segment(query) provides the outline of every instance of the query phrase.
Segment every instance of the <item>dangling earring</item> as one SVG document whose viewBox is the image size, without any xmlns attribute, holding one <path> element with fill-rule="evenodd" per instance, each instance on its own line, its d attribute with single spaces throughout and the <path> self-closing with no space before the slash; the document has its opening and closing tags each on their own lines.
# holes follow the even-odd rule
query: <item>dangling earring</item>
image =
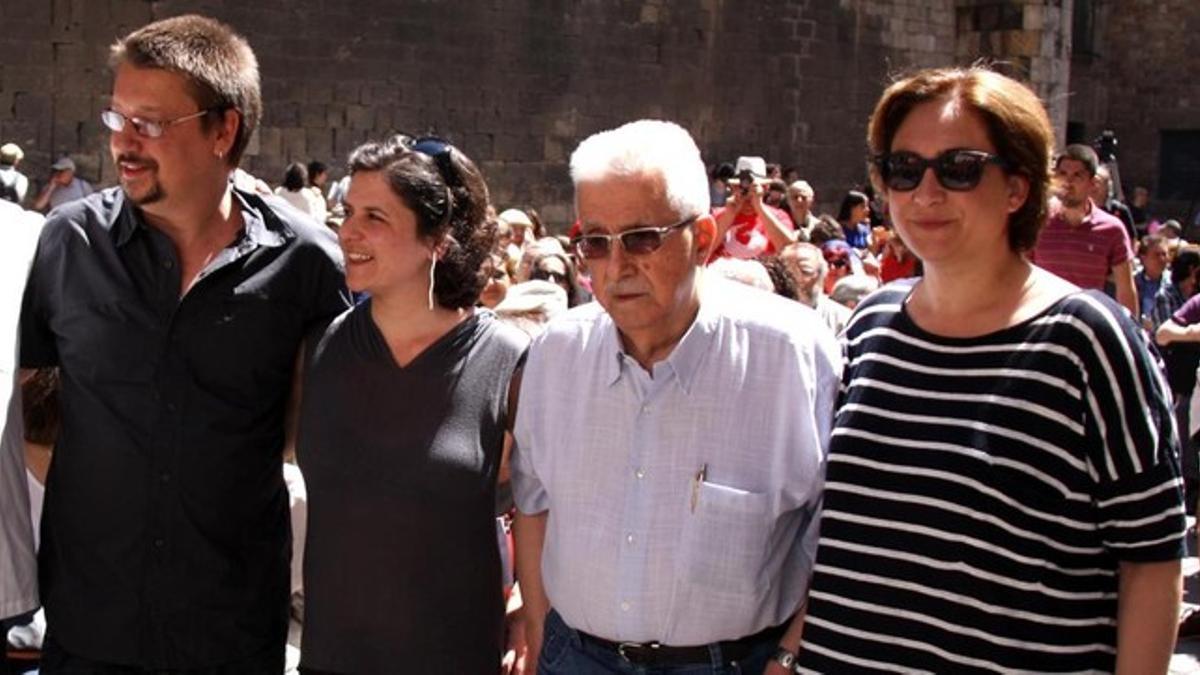
<svg viewBox="0 0 1200 675">
<path fill-rule="evenodd" d="M 431 312 L 434 308 L 434 295 L 435 273 L 437 258 L 437 254 L 435 250 L 432 257 L 429 275 L 428 296 L 428 307 Z"/>
</svg>

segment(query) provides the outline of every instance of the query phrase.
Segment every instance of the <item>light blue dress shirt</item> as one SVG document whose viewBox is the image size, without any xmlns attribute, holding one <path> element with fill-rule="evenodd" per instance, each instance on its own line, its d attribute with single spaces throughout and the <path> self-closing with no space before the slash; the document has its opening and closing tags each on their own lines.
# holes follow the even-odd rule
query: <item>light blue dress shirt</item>
<svg viewBox="0 0 1200 675">
<path fill-rule="evenodd" d="M 840 349 L 831 332 L 809 307 L 739 284 L 706 276 L 697 318 L 670 355 L 647 372 L 624 352 L 612 318 L 596 303 L 579 307 L 556 319 L 532 346 L 524 372 L 515 431 L 514 489 L 517 506 L 528 515 L 549 510 L 542 562 L 543 581 L 552 605 L 571 627 L 610 640 L 686 646 L 739 638 L 788 620 L 805 596 L 815 553 L 824 461 L 841 367 Z"/>
</svg>

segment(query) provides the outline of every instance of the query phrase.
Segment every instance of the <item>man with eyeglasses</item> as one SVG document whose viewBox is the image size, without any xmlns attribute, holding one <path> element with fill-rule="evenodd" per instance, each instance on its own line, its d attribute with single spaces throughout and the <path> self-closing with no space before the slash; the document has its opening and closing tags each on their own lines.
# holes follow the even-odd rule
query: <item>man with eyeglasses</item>
<svg viewBox="0 0 1200 675">
<path fill-rule="evenodd" d="M 1091 192 L 1097 182 L 1098 156 L 1091 147 L 1080 144 L 1068 145 L 1056 161 L 1054 173 L 1058 195 L 1051 202 L 1049 218 L 1032 253 L 1032 259 L 1040 266 L 1082 288 L 1105 290 L 1111 274 L 1112 290 L 1110 294 L 1136 318 L 1141 314 L 1133 277 L 1133 250 L 1125 225 L 1091 200 Z"/>
<path fill-rule="evenodd" d="M 302 338 L 348 306 L 340 258 L 331 233 L 288 210 L 231 187 L 230 178 L 261 115 L 257 60 L 246 41 L 220 22 L 194 15 L 162 20 L 135 31 L 112 46 L 113 87 L 110 108 L 102 113 L 121 185 L 59 208 L 48 219 L 39 243 L 21 315 L 21 364 L 25 369 L 59 365 L 62 376 L 62 427 L 48 479 L 39 574 L 48 625 L 42 673 L 158 672 L 278 674 L 283 669 L 290 593 L 288 497 L 281 470 Z"/>
<path fill-rule="evenodd" d="M 589 137 L 572 154 L 571 169 L 581 230 L 573 245 L 590 273 L 597 303 L 579 306 L 553 322 L 531 348 L 523 376 L 515 431 L 514 490 L 517 506 L 518 576 L 526 606 L 530 656 L 546 673 L 729 672 L 735 662 L 746 673 L 788 673 L 797 647 L 814 550 L 823 458 L 840 370 L 839 346 L 810 309 L 772 294 L 705 274 L 704 263 L 718 243 L 701 155 L 690 135 L 676 124 L 644 120 Z M 563 378 L 563 364 L 571 364 L 572 378 Z"/>
</svg>

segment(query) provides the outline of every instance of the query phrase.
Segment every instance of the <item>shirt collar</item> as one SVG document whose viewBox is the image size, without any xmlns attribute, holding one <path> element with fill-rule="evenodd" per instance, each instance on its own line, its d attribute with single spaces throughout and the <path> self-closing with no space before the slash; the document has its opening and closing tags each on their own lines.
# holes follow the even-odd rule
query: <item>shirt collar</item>
<svg viewBox="0 0 1200 675">
<path fill-rule="evenodd" d="M 683 392 L 690 395 L 697 372 L 713 340 L 718 328 L 719 314 L 713 307 L 715 303 L 709 298 L 710 294 L 720 291 L 720 284 L 734 283 L 715 278 L 705 279 L 701 272 L 700 306 L 693 322 L 667 358 L 654 365 L 655 370 L 666 369 L 673 374 Z M 623 371 L 623 358 L 625 354 L 615 322 L 606 314 L 608 324 L 603 332 L 602 352 L 611 355 L 605 362 L 604 382 L 610 387 L 619 380 Z"/>
<path fill-rule="evenodd" d="M 240 253 L 260 246 L 273 247 L 282 246 L 286 241 L 288 232 L 279 224 L 275 229 L 268 224 L 260 209 L 264 202 L 236 189 L 232 189 L 233 198 L 241 210 L 243 219 L 243 228 L 241 234 L 235 243 L 230 246 Z M 144 221 L 139 211 L 127 199 L 122 189 L 116 187 L 112 194 L 112 206 L 109 227 L 117 247 L 122 247 L 130 240 L 136 231 L 145 227 Z"/>
</svg>

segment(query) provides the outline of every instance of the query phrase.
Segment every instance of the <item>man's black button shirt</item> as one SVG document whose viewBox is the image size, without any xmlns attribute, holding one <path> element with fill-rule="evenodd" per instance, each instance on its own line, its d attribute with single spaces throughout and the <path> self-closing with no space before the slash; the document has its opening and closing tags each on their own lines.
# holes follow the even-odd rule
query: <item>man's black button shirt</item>
<svg viewBox="0 0 1200 675">
<path fill-rule="evenodd" d="M 238 240 L 219 253 L 181 298 L 177 255 L 170 239 L 146 223 L 117 187 L 56 210 L 44 226 L 22 308 L 21 363 L 24 368 L 61 366 L 62 425 L 48 478 L 40 554 L 42 597 L 53 639 L 70 653 L 100 661 L 154 668 L 193 668 L 221 664 L 262 653 L 286 640 L 290 545 L 287 495 L 281 472 L 286 413 L 297 357 L 305 335 L 348 307 L 340 254 L 330 232 L 289 209 L 272 207 L 254 194 L 234 193 L 246 224 Z"/>
</svg>

